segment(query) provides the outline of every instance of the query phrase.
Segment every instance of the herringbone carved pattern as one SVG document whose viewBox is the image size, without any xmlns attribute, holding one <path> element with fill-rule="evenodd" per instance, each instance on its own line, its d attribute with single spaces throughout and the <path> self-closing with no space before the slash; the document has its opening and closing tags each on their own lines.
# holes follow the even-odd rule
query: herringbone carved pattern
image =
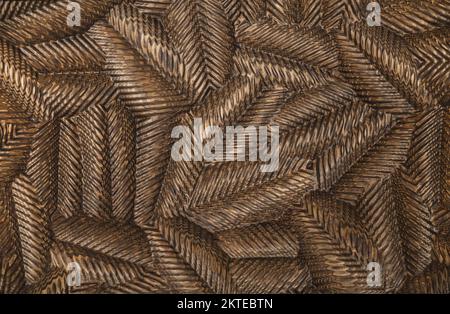
<svg viewBox="0 0 450 314">
<path fill-rule="evenodd" d="M 79 0 L 82 25 L 70 27 L 67 22 L 67 0 L 0 1 L 0 293 L 348 293 L 449 293 L 450 241 L 450 0 L 381 0 L 381 26 L 368 26 L 365 0 Z M 280 126 L 280 162 L 277 172 L 259 172 L 261 162 L 175 162 L 171 157 L 173 127 L 189 123 L 197 116 L 207 125 Z M 374 261 L 381 266 L 381 286 L 369 286 L 367 265 Z M 68 287 L 67 278 L 73 261 L 81 267 L 81 286 Z"/>
</svg>

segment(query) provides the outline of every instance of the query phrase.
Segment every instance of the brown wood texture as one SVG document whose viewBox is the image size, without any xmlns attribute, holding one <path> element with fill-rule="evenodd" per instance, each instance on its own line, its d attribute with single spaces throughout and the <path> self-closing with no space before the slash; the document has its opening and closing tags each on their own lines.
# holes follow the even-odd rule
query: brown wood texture
<svg viewBox="0 0 450 314">
<path fill-rule="evenodd" d="M 450 293 L 450 0 L 381 0 L 381 26 L 367 26 L 366 0 L 80 0 L 81 25 L 71 27 L 67 24 L 68 0 L 0 1 L 0 293 L 424 293 Z M 260 161 L 229 162 L 175 161 L 171 158 L 172 128 L 197 116 L 211 125 L 280 126 L 280 163 L 275 173 L 259 172 Z M 368 263 L 381 265 L 381 286 L 368 286 Z M 80 266 L 81 285 L 68 287 L 69 264 L 75 262 Z"/>
</svg>

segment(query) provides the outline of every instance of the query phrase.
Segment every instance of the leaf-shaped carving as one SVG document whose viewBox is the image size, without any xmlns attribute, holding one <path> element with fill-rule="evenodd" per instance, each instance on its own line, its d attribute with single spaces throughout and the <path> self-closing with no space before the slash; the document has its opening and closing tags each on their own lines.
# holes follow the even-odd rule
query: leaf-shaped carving
<svg viewBox="0 0 450 314">
<path fill-rule="evenodd" d="M 68 24 L 71 13 L 67 0 L 0 1 L 0 293 L 341 293 L 449 293 L 450 241 L 450 0 L 377 0 L 381 7 L 381 26 L 369 26 L 366 0 L 80 0 L 80 26 Z M 187 150 L 197 158 L 178 161 L 173 153 L 181 140 L 174 135 L 181 126 L 186 133 L 201 134 L 201 140 L 189 139 L 202 147 L 218 139 L 237 159 L 208 159 L 203 148 L 196 145 Z M 268 161 L 250 149 L 254 138 L 257 145 L 269 147 L 272 159 Z M 246 134 L 228 142 L 227 127 L 241 128 Z M 371 267 L 378 264 L 380 272 L 372 277 Z M 205 130 L 216 126 L 217 135 Z"/>
</svg>

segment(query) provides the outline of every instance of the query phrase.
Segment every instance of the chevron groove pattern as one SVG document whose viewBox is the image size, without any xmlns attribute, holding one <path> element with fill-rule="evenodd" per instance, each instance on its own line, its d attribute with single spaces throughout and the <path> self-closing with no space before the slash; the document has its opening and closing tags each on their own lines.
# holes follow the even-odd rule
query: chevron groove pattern
<svg viewBox="0 0 450 314">
<path fill-rule="evenodd" d="M 67 0 L 0 0 L 0 293 L 450 293 L 450 0 L 380 0 L 382 25 L 376 28 L 366 25 L 368 0 L 79 0 L 81 11 L 81 26 L 68 26 Z M 260 172 L 262 161 L 175 161 L 171 156 L 173 127 L 181 125 L 192 127 L 193 118 L 202 118 L 203 127 L 279 126 L 279 165 L 275 172 Z M 374 261 L 381 266 L 381 285 L 369 286 L 367 266 Z M 80 266 L 80 285 L 68 286 L 73 262 Z"/>
</svg>

